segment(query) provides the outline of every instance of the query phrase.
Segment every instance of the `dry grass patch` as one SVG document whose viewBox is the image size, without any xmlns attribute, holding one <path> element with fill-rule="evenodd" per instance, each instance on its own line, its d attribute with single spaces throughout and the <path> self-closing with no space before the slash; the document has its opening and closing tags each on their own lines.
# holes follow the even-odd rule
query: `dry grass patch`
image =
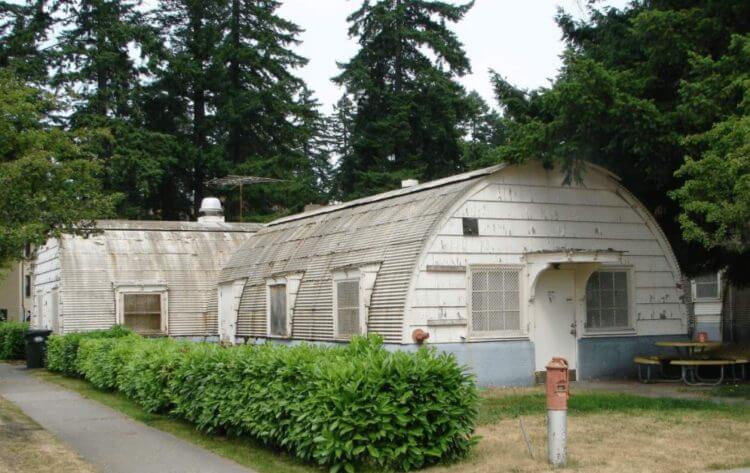
<svg viewBox="0 0 750 473">
<path fill-rule="evenodd" d="M 82 459 L 79 455 L 25 415 L 14 405 L 0 396 L 0 472 L 27 473 L 50 473 L 67 472 L 94 473 L 96 470 Z"/>
<path fill-rule="evenodd" d="M 717 468 L 750 466 L 750 409 L 743 406 L 717 405 L 707 401 L 644 398 L 630 395 L 588 392 L 574 394 L 569 417 L 569 465 L 555 471 L 607 472 L 700 472 Z M 546 461 L 546 419 L 544 397 L 538 388 L 504 390 L 487 390 L 483 396 L 478 433 L 482 438 L 470 457 L 458 464 L 430 469 L 430 473 L 454 472 L 535 472 L 552 471 Z M 525 429 L 530 438 L 535 459 L 530 458 L 519 426 L 519 416 L 523 419 Z"/>
</svg>

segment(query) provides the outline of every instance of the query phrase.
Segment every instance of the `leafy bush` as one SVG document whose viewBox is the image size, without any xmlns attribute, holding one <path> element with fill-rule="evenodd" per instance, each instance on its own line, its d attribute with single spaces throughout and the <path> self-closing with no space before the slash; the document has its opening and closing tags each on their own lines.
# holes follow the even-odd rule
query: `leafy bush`
<svg viewBox="0 0 750 473">
<path fill-rule="evenodd" d="M 23 359 L 25 355 L 25 345 L 24 334 L 28 328 L 28 324 L 17 322 L 0 322 L 0 359 Z"/>
<path fill-rule="evenodd" d="M 85 339 L 108 338 L 117 338 L 133 334 L 130 330 L 120 326 L 115 326 L 107 330 L 87 332 L 72 333 L 64 335 L 53 335 L 48 339 L 46 359 L 46 365 L 49 370 L 63 373 L 68 376 L 81 376 L 78 367 L 78 352 L 81 341 Z"/>
<path fill-rule="evenodd" d="M 187 342 L 178 342 L 171 339 L 159 339 L 155 340 L 144 340 L 133 346 L 133 353 L 129 360 L 121 369 L 118 381 L 118 387 L 125 395 L 138 403 L 148 412 L 167 412 L 172 406 L 170 386 L 170 380 L 175 369 L 186 357 L 187 352 L 203 345 Z"/>
<path fill-rule="evenodd" d="M 118 382 L 124 367 L 130 359 L 141 337 L 132 334 L 124 337 L 112 338 L 85 338 L 80 341 L 76 363 L 78 372 L 97 388 L 110 390 L 118 388 Z"/>
<path fill-rule="evenodd" d="M 304 344 L 293 347 L 271 344 L 225 348 L 215 344 L 178 342 L 170 339 L 151 340 L 132 337 L 113 340 L 87 340 L 79 343 L 79 371 L 96 386 L 109 389 L 115 387 L 150 412 L 166 412 L 190 421 L 203 431 L 250 436 L 267 445 L 284 448 L 299 458 L 331 467 L 332 471 L 351 471 L 360 466 L 367 466 L 381 470 L 409 470 L 456 458 L 465 454 L 474 442 L 473 432 L 477 414 L 478 395 L 473 377 L 457 364 L 453 356 L 425 348 L 411 353 L 386 351 L 378 337 L 356 338 L 348 346 L 331 348 Z"/>
<path fill-rule="evenodd" d="M 357 465 L 367 464 L 384 469 L 408 470 L 459 457 L 466 453 L 473 443 L 473 427 L 477 413 L 477 393 L 473 378 L 465 373 L 452 356 L 425 349 L 413 353 L 385 351 L 379 339 L 356 339 L 346 347 L 332 348 L 304 345 L 291 348 L 272 344 L 224 349 L 213 346 L 205 346 L 191 352 L 175 371 L 171 383 L 175 414 L 195 423 L 200 429 L 209 432 L 220 431 L 236 435 L 249 435 L 266 444 L 283 447 L 302 459 L 351 471 Z"/>
</svg>

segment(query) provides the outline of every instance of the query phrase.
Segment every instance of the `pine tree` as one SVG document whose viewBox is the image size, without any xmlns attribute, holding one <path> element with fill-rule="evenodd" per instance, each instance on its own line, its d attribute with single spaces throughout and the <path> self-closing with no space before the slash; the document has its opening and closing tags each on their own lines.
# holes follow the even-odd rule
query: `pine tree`
<svg viewBox="0 0 750 473">
<path fill-rule="evenodd" d="M 505 142 L 505 127 L 502 119 L 498 112 L 491 109 L 478 93 L 473 91 L 467 97 L 470 107 L 470 113 L 462 125 L 465 136 L 462 145 L 462 160 L 466 168 L 475 169 L 495 164 L 501 160 L 496 149 Z"/>
<path fill-rule="evenodd" d="M 469 62 L 459 40 L 445 24 L 459 22 L 472 6 L 472 2 L 462 5 L 453 5 L 440 1 L 416 0 L 367 0 L 349 17 L 351 37 L 357 38 L 361 50 L 348 62 L 339 66 L 343 72 L 333 80 L 345 87 L 356 103 L 356 114 L 352 135 L 353 155 L 339 167 L 343 174 L 338 180 L 342 185 L 342 194 L 348 198 L 365 195 L 395 187 L 400 179 L 406 177 L 430 179 L 453 173 L 460 168 L 460 125 L 469 110 L 464 90 L 455 80 L 470 70 Z"/>
<path fill-rule="evenodd" d="M 344 199 L 341 191 L 344 187 L 344 183 L 340 180 L 345 176 L 353 175 L 354 171 L 351 167 L 354 165 L 354 152 L 352 144 L 352 137 L 355 115 L 355 109 L 354 104 L 348 95 L 343 95 L 334 106 L 332 114 L 328 117 L 329 131 L 332 141 L 332 155 L 335 160 L 335 165 L 333 171 L 333 179 L 331 191 L 332 197 L 337 200 Z"/>
<path fill-rule="evenodd" d="M 47 38 L 50 30 L 54 22 L 52 18 L 48 0 L 33 0 L 20 4 L 0 1 L 0 68 L 12 68 L 15 76 L 28 82 L 40 85 L 45 84 L 48 78 L 48 69 L 49 53 L 43 49 L 42 44 Z"/>
</svg>

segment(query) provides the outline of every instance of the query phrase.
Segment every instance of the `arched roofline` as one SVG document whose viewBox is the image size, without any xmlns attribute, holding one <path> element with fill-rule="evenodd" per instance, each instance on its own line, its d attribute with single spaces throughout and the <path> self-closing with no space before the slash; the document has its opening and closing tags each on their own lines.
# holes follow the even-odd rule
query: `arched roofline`
<svg viewBox="0 0 750 473">
<path fill-rule="evenodd" d="M 468 197 L 476 193 L 489 184 L 488 179 L 513 166 L 505 163 L 489 168 L 484 168 L 482 172 L 471 177 L 482 177 L 473 185 L 457 196 L 440 219 L 436 220 L 428 232 L 421 249 L 412 272 L 405 302 L 405 311 L 409 306 L 413 298 L 414 289 L 423 263 L 429 250 L 437 237 L 437 233 L 455 213 Z M 615 193 L 628 203 L 644 220 L 645 225 L 650 229 L 677 277 L 681 277 L 681 271 L 676 257 L 668 240 L 653 215 L 636 197 L 621 184 L 621 177 L 599 165 L 591 163 L 586 163 L 586 167 L 608 178 L 613 182 Z M 528 165 L 531 161 L 527 162 L 518 166 Z"/>
</svg>

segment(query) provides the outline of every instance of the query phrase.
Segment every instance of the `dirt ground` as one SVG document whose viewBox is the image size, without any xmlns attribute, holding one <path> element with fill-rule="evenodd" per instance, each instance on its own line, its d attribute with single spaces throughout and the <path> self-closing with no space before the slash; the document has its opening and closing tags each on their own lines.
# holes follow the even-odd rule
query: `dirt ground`
<svg viewBox="0 0 750 473">
<path fill-rule="evenodd" d="M 570 416 L 568 427 L 568 466 L 554 471 L 609 472 L 695 472 L 739 466 L 750 466 L 750 427 L 746 419 L 735 419 L 730 416 L 708 412 L 632 414 L 623 413 L 593 414 Z M 508 419 L 477 429 L 482 439 L 470 458 L 458 464 L 439 468 L 430 469 L 430 473 L 447 472 L 536 472 L 551 471 L 546 460 L 546 422 L 544 416 L 523 416 L 524 427 L 530 438 L 535 459 L 530 458 L 523 438 L 518 419 Z"/>
<path fill-rule="evenodd" d="M 97 472 L 94 468 L 81 459 L 79 455 L 42 428 L 22 413 L 19 409 L 4 398 L 0 397 L 0 473 L 60 473 L 64 472 L 91 473 Z"/>
</svg>

